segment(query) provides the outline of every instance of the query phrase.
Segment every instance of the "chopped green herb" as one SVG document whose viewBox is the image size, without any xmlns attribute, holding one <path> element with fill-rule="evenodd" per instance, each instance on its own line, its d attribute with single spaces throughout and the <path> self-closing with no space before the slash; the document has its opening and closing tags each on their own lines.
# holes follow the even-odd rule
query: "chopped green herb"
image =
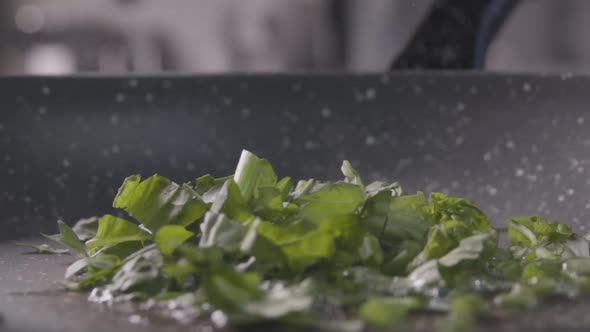
<svg viewBox="0 0 590 332">
<path fill-rule="evenodd" d="M 15 243 L 15 245 L 24 247 L 28 247 L 35 250 L 33 253 L 40 254 L 66 254 L 70 251 L 66 249 L 57 249 L 52 247 L 47 244 L 41 244 L 39 245 L 31 243 L 24 243 L 20 242 L 22 243 Z"/>
<path fill-rule="evenodd" d="M 112 205 L 129 214 L 125 219 L 109 215 L 80 221 L 72 228 L 58 221 L 59 235 L 46 236 L 83 256 L 67 268 L 65 285 L 74 290 L 92 290 L 90 301 L 108 303 L 126 300 L 166 301 L 183 296 L 196 311 L 209 315 L 218 323 L 228 320 L 230 324 L 277 323 L 299 328 L 359 331 L 366 325 L 392 329 L 407 316 L 420 311 L 447 312 L 440 328 L 444 331 L 469 331 L 476 324 L 477 316 L 492 306 L 503 308 L 532 308 L 548 297 L 560 296 L 574 298 L 590 294 L 590 235 L 578 236 L 565 224 L 535 216 L 514 217 L 508 220 L 509 247 L 500 247 L 497 233 L 484 213 L 471 201 L 442 194 L 405 193 L 398 183 L 375 182 L 365 185 L 358 171 L 346 160 L 342 165 L 343 181 L 326 182 L 315 179 L 301 180 L 294 186 L 291 177 L 279 179 L 270 163 L 247 151 L 243 151 L 234 175 L 218 178 L 208 175 L 197 178 L 194 184 L 178 184 L 158 175 L 142 180 L 137 174 L 125 179 Z M 39 250 L 57 251 L 48 247 L 25 244 Z"/>
</svg>

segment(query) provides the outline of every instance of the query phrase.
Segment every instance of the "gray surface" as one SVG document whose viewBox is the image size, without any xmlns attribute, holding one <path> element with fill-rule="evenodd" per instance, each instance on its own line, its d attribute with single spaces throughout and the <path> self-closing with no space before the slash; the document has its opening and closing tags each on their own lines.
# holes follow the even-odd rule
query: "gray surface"
<svg viewBox="0 0 590 332">
<path fill-rule="evenodd" d="M 198 327 L 203 328 L 203 325 L 183 326 L 161 318 L 148 316 L 144 313 L 140 313 L 142 323 L 130 323 L 130 317 L 139 313 L 131 305 L 120 305 L 111 307 L 89 303 L 85 293 L 64 292 L 59 282 L 63 278 L 63 274 L 67 266 L 76 260 L 75 256 L 69 255 L 38 255 L 24 254 L 32 250 L 4 242 L 0 247 L 0 312 L 4 317 L 4 323 L 0 327 L 0 331 L 9 332 L 41 331 L 46 332 L 79 332 L 126 331 L 130 332 L 149 331 L 194 331 Z M 43 239 L 33 241 L 43 243 Z"/>
<path fill-rule="evenodd" d="M 133 305 L 116 305 L 112 307 L 88 303 L 86 293 L 63 292 L 59 283 L 67 265 L 74 261 L 76 257 L 69 255 L 26 255 L 29 249 L 15 246 L 11 243 L 0 244 L 0 311 L 4 316 L 4 325 L 0 325 L 0 332 L 68 332 L 139 331 L 148 332 L 165 331 L 213 331 L 212 327 L 202 323 L 191 325 L 181 325 L 170 320 L 163 319 L 161 315 L 155 316 L 147 312 L 139 312 L 141 324 L 130 323 L 130 316 L 138 314 Z M 494 311 L 482 319 L 479 324 L 478 332 L 513 331 L 537 331 L 541 332 L 560 331 L 590 331 L 590 316 L 586 314 L 590 308 L 590 301 L 585 301 L 553 303 L 537 310 L 526 312 L 502 312 Z M 419 332 L 431 331 L 439 322 L 439 317 L 430 315 L 413 315 L 397 330 Z M 45 240 L 33 240 L 44 244 Z"/>
</svg>

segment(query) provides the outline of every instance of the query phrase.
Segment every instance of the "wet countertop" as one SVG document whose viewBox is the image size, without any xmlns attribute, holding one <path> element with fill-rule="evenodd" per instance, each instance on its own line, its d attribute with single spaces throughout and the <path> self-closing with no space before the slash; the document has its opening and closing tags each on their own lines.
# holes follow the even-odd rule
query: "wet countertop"
<svg viewBox="0 0 590 332">
<path fill-rule="evenodd" d="M 3 318 L 0 324 L 0 331 L 5 332 L 41 332 L 74 332 L 125 331 L 129 332 L 176 331 L 201 331 L 212 332 L 216 330 L 210 325 L 201 322 L 190 325 L 184 325 L 139 311 L 132 305 L 119 305 L 112 307 L 87 302 L 87 293 L 64 292 L 59 283 L 67 266 L 77 258 L 71 255 L 46 255 L 28 254 L 30 249 L 16 246 L 11 242 L 0 243 L 0 312 Z M 508 331 L 590 331 L 590 299 L 574 302 L 555 302 L 533 311 L 503 312 L 492 312 L 480 319 L 477 331 L 485 332 Z M 434 326 L 440 321 L 440 316 L 424 314 L 411 316 L 398 330 L 409 331 L 432 331 Z M 44 240 L 32 240 L 42 244 Z"/>
</svg>

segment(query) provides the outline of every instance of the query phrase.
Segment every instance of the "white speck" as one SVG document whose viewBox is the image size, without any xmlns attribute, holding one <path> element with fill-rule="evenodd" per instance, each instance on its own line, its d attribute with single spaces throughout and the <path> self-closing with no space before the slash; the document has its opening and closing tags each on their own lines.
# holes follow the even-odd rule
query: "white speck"
<svg viewBox="0 0 590 332">
<path fill-rule="evenodd" d="M 121 103 L 125 101 L 125 95 L 121 93 L 117 93 L 115 96 L 115 98 L 116 102 Z"/>
<path fill-rule="evenodd" d="M 218 327 L 222 327 L 226 325 L 228 320 L 227 316 L 221 311 L 219 310 L 215 310 L 211 315 L 211 321 Z"/>
<path fill-rule="evenodd" d="M 544 170 L 544 166 L 542 164 L 538 164 L 536 165 L 536 169 L 538 172 L 542 172 Z"/>
<path fill-rule="evenodd" d="M 321 116 L 326 119 L 331 117 L 332 113 L 331 109 L 327 108 L 323 108 L 321 111 Z"/>
<path fill-rule="evenodd" d="M 423 158 L 424 158 L 424 161 L 428 162 L 433 160 L 433 156 L 430 154 L 425 154 Z"/>
<path fill-rule="evenodd" d="M 527 180 L 533 182 L 537 180 L 537 176 L 534 174 L 527 174 L 526 177 Z"/>
<path fill-rule="evenodd" d="M 565 200 L 565 196 L 563 195 L 559 195 L 557 199 L 559 202 L 563 202 Z"/>
<path fill-rule="evenodd" d="M 47 109 L 44 107 L 39 107 L 38 112 L 39 114 L 44 115 L 47 113 Z"/>
<path fill-rule="evenodd" d="M 491 152 L 486 152 L 483 157 L 484 161 L 490 161 L 492 159 L 492 155 Z"/>
<path fill-rule="evenodd" d="M 118 124 L 119 120 L 118 115 L 114 114 L 113 115 L 112 114 L 110 118 L 110 122 L 113 126 L 114 125 Z"/>
<path fill-rule="evenodd" d="M 373 136 L 370 135 L 365 138 L 365 143 L 370 146 L 374 145 L 376 142 L 376 140 L 374 136 Z"/>
<path fill-rule="evenodd" d="M 285 136 L 284 138 L 283 136 L 281 143 L 283 148 L 288 148 L 291 144 L 291 138 L 289 136 Z"/>
<path fill-rule="evenodd" d="M 590 209 L 590 203 L 586 203 L 585 206 L 586 209 Z"/>
<path fill-rule="evenodd" d="M 460 102 L 459 102 L 456 107 L 457 110 L 460 111 L 464 111 L 466 107 L 464 103 Z"/>
<path fill-rule="evenodd" d="M 153 95 L 148 93 L 149 94 L 144 95 L 146 96 L 144 97 L 146 102 L 150 103 L 154 101 L 154 97 Z"/>
<path fill-rule="evenodd" d="M 380 79 L 381 83 L 385 85 L 386 85 L 390 82 L 390 78 L 388 74 L 385 74 L 380 77 Z"/>
<path fill-rule="evenodd" d="M 573 73 L 569 72 L 568 73 L 564 73 L 560 75 L 560 78 L 563 80 L 569 79 L 573 77 Z"/>
<path fill-rule="evenodd" d="M 170 88 L 172 84 L 171 81 L 167 80 L 165 80 L 162 82 L 162 86 L 164 89 L 168 89 Z"/>
<path fill-rule="evenodd" d="M 145 318 L 142 317 L 142 316 L 135 314 L 134 315 L 130 315 L 128 318 L 128 321 L 133 324 L 145 324 L 146 322 Z"/>
<path fill-rule="evenodd" d="M 228 97 L 224 97 L 222 100 L 223 104 L 227 106 L 230 106 L 232 103 L 232 99 Z"/>
<path fill-rule="evenodd" d="M 583 173 L 584 171 L 584 167 L 581 166 L 577 168 L 577 172 L 579 173 Z"/>
<path fill-rule="evenodd" d="M 4 126 L 1 122 L 0 124 L 0 130 L 5 128 L 4 127 Z"/>
<path fill-rule="evenodd" d="M 566 190 L 566 194 L 569 196 L 571 196 L 575 194 L 575 190 L 572 188 L 570 188 Z"/>
<path fill-rule="evenodd" d="M 188 171 L 192 171 L 195 170 L 195 166 L 192 162 L 188 162 L 186 166 L 186 168 Z"/>
<path fill-rule="evenodd" d="M 506 142 L 506 148 L 512 150 L 516 147 L 515 143 L 512 141 L 510 140 Z"/>
<path fill-rule="evenodd" d="M 117 153 L 121 152 L 120 151 L 120 147 L 118 145 L 114 145 L 111 147 L 111 151 L 116 154 Z"/>
<path fill-rule="evenodd" d="M 51 89 L 47 86 L 43 86 L 41 90 L 43 95 L 50 95 L 51 93 Z"/>
<path fill-rule="evenodd" d="M 458 136 L 455 140 L 455 144 L 457 145 L 461 145 L 464 141 L 464 140 L 463 136 Z"/>
<path fill-rule="evenodd" d="M 250 117 L 251 113 L 250 109 L 248 108 L 242 108 L 240 112 L 242 117 L 246 118 Z"/>
<path fill-rule="evenodd" d="M 130 79 L 129 82 L 129 86 L 132 87 L 137 87 L 139 84 L 137 79 Z"/>
<path fill-rule="evenodd" d="M 476 86 L 472 86 L 469 90 L 469 93 L 473 95 L 476 95 L 478 92 L 478 88 Z"/>
<path fill-rule="evenodd" d="M 414 86 L 413 87 L 413 91 L 416 95 L 420 95 L 421 94 L 423 90 L 421 86 L 417 85 L 416 85 Z"/>
<path fill-rule="evenodd" d="M 425 146 L 426 144 L 426 140 L 423 138 L 421 138 L 417 140 L 417 145 L 421 147 Z"/>
<path fill-rule="evenodd" d="M 153 152 L 151 149 L 148 148 L 144 150 L 144 155 L 150 157 L 148 156 L 152 156 Z"/>
<path fill-rule="evenodd" d="M 314 142 L 310 140 L 309 140 L 304 143 L 304 148 L 307 150 L 312 150 L 316 148 L 317 146 L 318 145 Z"/>
<path fill-rule="evenodd" d="M 71 166 L 71 162 L 67 159 L 64 159 L 62 162 L 63 167 L 66 167 L 67 168 Z"/>
<path fill-rule="evenodd" d="M 446 128 L 446 131 L 448 134 L 452 134 L 455 130 L 455 128 L 451 126 L 450 126 Z"/>
<path fill-rule="evenodd" d="M 524 92 L 528 92 L 532 91 L 532 85 L 529 83 L 527 82 L 523 84 L 522 88 Z"/>
<path fill-rule="evenodd" d="M 522 168 L 518 168 L 517 170 L 516 168 L 515 174 L 517 177 L 521 177 L 524 176 L 525 172 Z"/>
<path fill-rule="evenodd" d="M 459 181 L 454 180 L 454 181 L 451 182 L 451 186 L 454 190 L 455 189 L 459 188 L 460 184 Z"/>
<path fill-rule="evenodd" d="M 584 118 L 582 117 L 578 117 L 577 119 L 577 123 L 580 125 L 582 125 L 584 122 Z"/>
<path fill-rule="evenodd" d="M 494 196 L 498 193 L 498 189 L 490 185 L 487 185 L 486 188 L 487 193 L 492 196 Z"/>
<path fill-rule="evenodd" d="M 375 89 L 371 88 L 369 88 L 368 90 L 367 88 L 365 95 L 367 99 L 367 100 L 371 100 L 375 99 L 377 93 Z"/>
<path fill-rule="evenodd" d="M 291 86 L 292 91 L 293 91 L 297 92 L 302 90 L 302 85 L 299 83 L 293 83 Z"/>
</svg>

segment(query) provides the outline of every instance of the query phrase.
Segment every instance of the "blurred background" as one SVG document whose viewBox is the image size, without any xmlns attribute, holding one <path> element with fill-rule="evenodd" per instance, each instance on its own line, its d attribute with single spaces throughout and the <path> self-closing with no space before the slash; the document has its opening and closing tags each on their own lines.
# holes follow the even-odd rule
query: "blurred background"
<svg viewBox="0 0 590 332">
<path fill-rule="evenodd" d="M 46 0 L 0 0 L 0 75 L 24 75 L 35 74 L 58 75 L 81 73 L 106 74 L 155 74 L 167 71 L 186 74 L 241 72 L 346 71 L 385 71 L 399 52 L 403 49 L 432 4 L 432 0 Z M 585 32 L 590 30 L 590 0 L 522 0 L 507 20 L 487 53 L 485 68 L 489 70 L 528 72 L 590 72 L 590 37 Z"/>
</svg>

